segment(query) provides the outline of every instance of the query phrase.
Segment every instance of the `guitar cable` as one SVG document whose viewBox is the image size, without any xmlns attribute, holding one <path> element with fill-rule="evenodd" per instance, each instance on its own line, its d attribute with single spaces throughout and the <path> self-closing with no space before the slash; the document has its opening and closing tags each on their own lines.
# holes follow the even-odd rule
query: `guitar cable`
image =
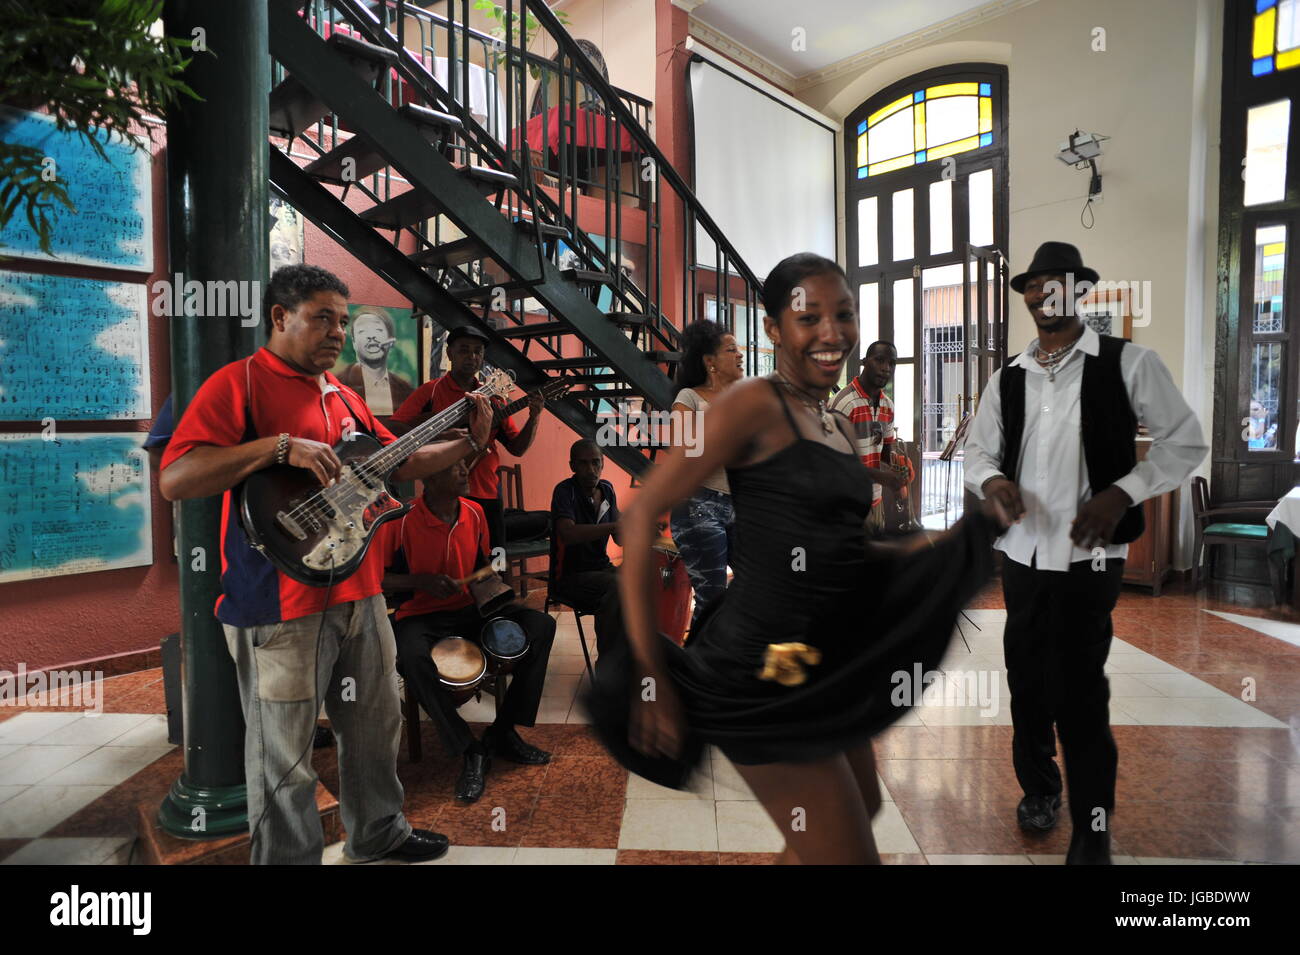
<svg viewBox="0 0 1300 955">
<path fill-rule="evenodd" d="M 332 589 L 335 566 L 331 559 L 329 580 L 327 585 L 316 642 L 313 688 L 313 702 L 315 706 L 312 716 L 313 730 L 308 736 L 306 745 L 302 752 L 280 779 L 264 806 L 250 837 L 250 860 L 259 830 L 278 792 L 291 774 L 302 762 L 313 747 L 315 736 L 315 729 L 320 707 L 318 696 L 319 690 L 320 652 L 326 616 L 330 608 L 329 597 Z"/>
</svg>

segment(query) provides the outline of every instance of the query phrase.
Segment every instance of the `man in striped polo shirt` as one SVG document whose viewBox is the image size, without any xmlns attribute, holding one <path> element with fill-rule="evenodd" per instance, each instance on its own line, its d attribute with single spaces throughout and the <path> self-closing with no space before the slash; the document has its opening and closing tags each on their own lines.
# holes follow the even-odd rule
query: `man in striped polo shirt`
<svg viewBox="0 0 1300 955">
<path fill-rule="evenodd" d="M 906 484 L 892 469 L 882 466 L 882 458 L 889 463 L 896 438 L 894 426 L 894 404 L 884 390 L 892 378 L 897 362 L 897 352 L 892 343 L 883 340 L 873 342 L 866 351 L 861 372 L 830 401 L 829 408 L 850 418 L 858 452 L 873 484 L 873 503 L 867 522 L 867 526 L 878 533 L 883 527 L 882 485 L 898 491 Z M 912 480 L 910 463 L 904 455 L 899 458 L 909 469 L 908 483 Z"/>
</svg>

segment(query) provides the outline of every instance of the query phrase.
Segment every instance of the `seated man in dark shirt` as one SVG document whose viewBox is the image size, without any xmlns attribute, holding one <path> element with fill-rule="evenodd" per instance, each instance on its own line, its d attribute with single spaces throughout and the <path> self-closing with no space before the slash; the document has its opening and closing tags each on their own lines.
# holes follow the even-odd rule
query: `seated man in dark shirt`
<svg viewBox="0 0 1300 955">
<path fill-rule="evenodd" d="M 402 671 L 408 684 L 436 726 L 447 748 L 465 763 L 455 789 L 457 798 L 472 802 L 482 795 L 493 755 L 521 764 L 538 765 L 549 762 L 550 754 L 522 740 L 516 726 L 535 726 L 556 626 L 552 616 L 512 603 L 492 613 L 517 622 L 530 639 L 526 655 L 514 666 L 508 690 L 492 724 L 478 741 L 457 708 L 449 689 L 441 683 L 429 651 L 440 638 L 455 635 L 479 643 L 485 622 L 467 585 L 459 582 L 489 563 L 489 524 L 480 506 L 468 497 L 469 471 L 463 459 L 445 471 L 424 480 L 423 495 L 403 518 L 386 524 L 376 542 L 385 554 L 384 590 L 414 593 L 396 609 L 394 630 Z"/>
<path fill-rule="evenodd" d="M 615 492 L 610 481 L 601 479 L 604 457 L 599 445 L 591 439 L 582 439 L 573 444 L 570 451 L 570 466 L 574 476 L 557 484 L 552 495 L 551 512 L 553 526 L 550 575 L 552 596 L 578 611 L 596 613 L 607 595 L 617 587 L 614 567 L 607 554 L 607 541 L 612 535 L 618 544 L 619 514 Z M 598 650 L 604 642 L 598 625 L 597 644 Z"/>
</svg>

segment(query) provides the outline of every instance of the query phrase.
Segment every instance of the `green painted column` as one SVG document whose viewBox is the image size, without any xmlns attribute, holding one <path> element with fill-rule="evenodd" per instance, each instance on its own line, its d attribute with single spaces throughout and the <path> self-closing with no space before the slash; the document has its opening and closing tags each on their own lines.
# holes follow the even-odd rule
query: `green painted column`
<svg viewBox="0 0 1300 955">
<path fill-rule="evenodd" d="M 260 323 L 260 298 L 268 273 L 268 101 L 270 77 L 266 0 L 166 0 L 163 17 L 167 36 L 199 39 L 209 52 L 195 51 L 184 78 L 203 101 L 186 100 L 167 120 L 167 190 L 171 281 L 198 282 L 206 294 L 185 300 L 185 314 L 170 319 L 172 382 L 176 415 L 180 416 L 200 385 L 221 366 L 252 353 L 259 343 L 260 325 L 211 299 L 206 291 L 237 281 L 247 301 L 257 292 L 256 318 Z M 243 759 L 244 726 L 235 670 L 213 608 L 220 591 L 220 497 L 182 502 L 178 538 L 184 698 L 184 771 L 160 806 L 159 821 L 169 834 L 192 839 L 217 838 L 248 830 Z"/>
</svg>

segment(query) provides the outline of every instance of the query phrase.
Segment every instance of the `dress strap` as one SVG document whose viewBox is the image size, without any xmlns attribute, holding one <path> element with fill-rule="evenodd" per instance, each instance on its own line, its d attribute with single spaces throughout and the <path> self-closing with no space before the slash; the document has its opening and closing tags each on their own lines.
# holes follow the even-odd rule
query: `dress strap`
<svg viewBox="0 0 1300 955">
<path fill-rule="evenodd" d="M 794 434 L 796 439 L 803 437 L 803 434 L 797 425 L 791 413 L 781 388 L 776 381 L 769 378 L 767 379 L 773 388 L 787 420 Z"/>
</svg>

